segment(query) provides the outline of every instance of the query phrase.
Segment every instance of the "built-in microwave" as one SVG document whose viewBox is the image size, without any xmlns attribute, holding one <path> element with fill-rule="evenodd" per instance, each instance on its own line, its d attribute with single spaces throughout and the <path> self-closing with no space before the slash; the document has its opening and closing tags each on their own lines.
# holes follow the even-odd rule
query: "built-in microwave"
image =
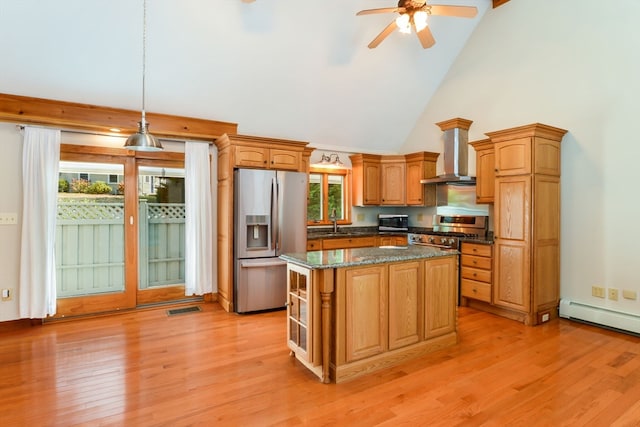
<svg viewBox="0 0 640 427">
<path fill-rule="evenodd" d="M 408 231 L 408 215 L 392 214 L 378 214 L 378 231 Z"/>
</svg>

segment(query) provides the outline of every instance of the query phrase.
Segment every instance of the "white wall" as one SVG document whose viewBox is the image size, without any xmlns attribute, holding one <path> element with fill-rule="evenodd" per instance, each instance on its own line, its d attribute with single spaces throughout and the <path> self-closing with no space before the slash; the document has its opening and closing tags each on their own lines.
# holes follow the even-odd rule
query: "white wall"
<svg viewBox="0 0 640 427">
<path fill-rule="evenodd" d="M 561 297 L 640 315 L 640 301 L 621 300 L 617 302 L 591 297 L 591 286 L 595 284 L 640 292 L 640 264 L 639 260 L 640 228 L 635 225 L 640 215 L 640 200 L 635 181 L 640 154 L 636 124 L 640 94 L 640 33 L 637 29 L 640 2 L 636 0 L 618 0 L 609 3 L 593 0 L 514 0 L 486 14 L 420 118 L 401 151 L 408 152 L 417 150 L 442 151 L 441 132 L 434 123 L 454 117 L 462 117 L 474 121 L 469 132 L 470 140 L 482 139 L 487 132 L 538 122 L 569 130 L 562 143 Z M 475 175 L 475 152 L 470 148 L 470 170 Z"/>
<path fill-rule="evenodd" d="M 14 124 L 0 123 L 0 184 L 2 188 L 0 192 L 0 213 L 18 213 L 18 225 L 0 225 L 0 289 L 13 288 L 14 296 L 11 301 L 0 301 L 0 321 L 11 320 L 18 318 L 18 301 L 17 294 L 19 279 L 20 247 L 22 208 L 22 135 Z"/>
</svg>

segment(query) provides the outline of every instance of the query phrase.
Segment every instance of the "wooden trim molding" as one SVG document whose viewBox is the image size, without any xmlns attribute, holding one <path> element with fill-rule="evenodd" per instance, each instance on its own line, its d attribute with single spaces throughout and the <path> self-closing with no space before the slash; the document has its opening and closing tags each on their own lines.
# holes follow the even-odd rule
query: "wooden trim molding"
<svg viewBox="0 0 640 427">
<path fill-rule="evenodd" d="M 508 2 L 510 0 L 493 0 L 493 8 L 496 8 Z"/>
<path fill-rule="evenodd" d="M 95 131 L 102 133 L 127 135 L 136 132 L 141 115 L 140 111 L 129 110 L 85 104 L 5 94 L 0 94 L 0 121 L 18 123 L 53 126 L 68 129 Z M 234 123 L 146 112 L 146 117 L 151 126 L 151 131 L 155 136 L 169 138 L 184 138 L 214 141 L 223 134 L 227 133 L 236 134 L 238 125 Z M 120 133 L 114 133 L 113 129 L 119 129 Z"/>
</svg>

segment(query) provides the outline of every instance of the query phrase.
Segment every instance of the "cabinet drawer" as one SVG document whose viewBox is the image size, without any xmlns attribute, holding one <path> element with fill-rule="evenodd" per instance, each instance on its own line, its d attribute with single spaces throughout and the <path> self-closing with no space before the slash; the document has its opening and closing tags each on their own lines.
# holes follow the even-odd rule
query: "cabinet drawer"
<svg viewBox="0 0 640 427">
<path fill-rule="evenodd" d="M 461 257 L 461 265 L 471 267 L 489 270 L 491 270 L 492 266 L 492 259 L 487 257 L 482 257 L 470 255 L 464 255 L 464 253 Z"/>
<path fill-rule="evenodd" d="M 306 247 L 307 251 L 314 251 L 321 250 L 322 248 L 322 240 L 318 239 L 312 239 L 314 240 L 309 240 L 307 241 L 307 245 Z"/>
<path fill-rule="evenodd" d="M 482 282 L 491 283 L 491 270 L 486 270 L 475 268 L 463 266 L 461 268 L 461 277 L 464 278 Z"/>
<path fill-rule="evenodd" d="M 492 246 L 487 244 L 467 243 L 463 242 L 461 246 L 461 253 L 466 254 L 479 256 L 490 257 L 492 256 Z"/>
<path fill-rule="evenodd" d="M 479 300 L 491 303 L 491 284 L 483 283 L 463 278 L 461 281 L 461 296 L 465 297 Z"/>
<path fill-rule="evenodd" d="M 324 250 L 337 249 L 346 248 L 369 247 L 374 247 L 377 239 L 373 236 L 369 237 L 346 238 L 328 239 L 324 239 L 322 245 Z"/>
</svg>

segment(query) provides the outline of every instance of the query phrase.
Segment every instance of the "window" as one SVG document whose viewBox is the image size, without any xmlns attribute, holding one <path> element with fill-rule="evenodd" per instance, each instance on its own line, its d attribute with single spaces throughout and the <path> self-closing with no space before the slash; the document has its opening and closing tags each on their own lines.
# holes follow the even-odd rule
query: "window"
<svg viewBox="0 0 640 427">
<path fill-rule="evenodd" d="M 334 217 L 338 224 L 349 224 L 350 222 L 349 183 L 349 170 L 331 168 L 311 167 L 309 177 L 308 225 L 328 225 L 333 223 Z"/>
</svg>

